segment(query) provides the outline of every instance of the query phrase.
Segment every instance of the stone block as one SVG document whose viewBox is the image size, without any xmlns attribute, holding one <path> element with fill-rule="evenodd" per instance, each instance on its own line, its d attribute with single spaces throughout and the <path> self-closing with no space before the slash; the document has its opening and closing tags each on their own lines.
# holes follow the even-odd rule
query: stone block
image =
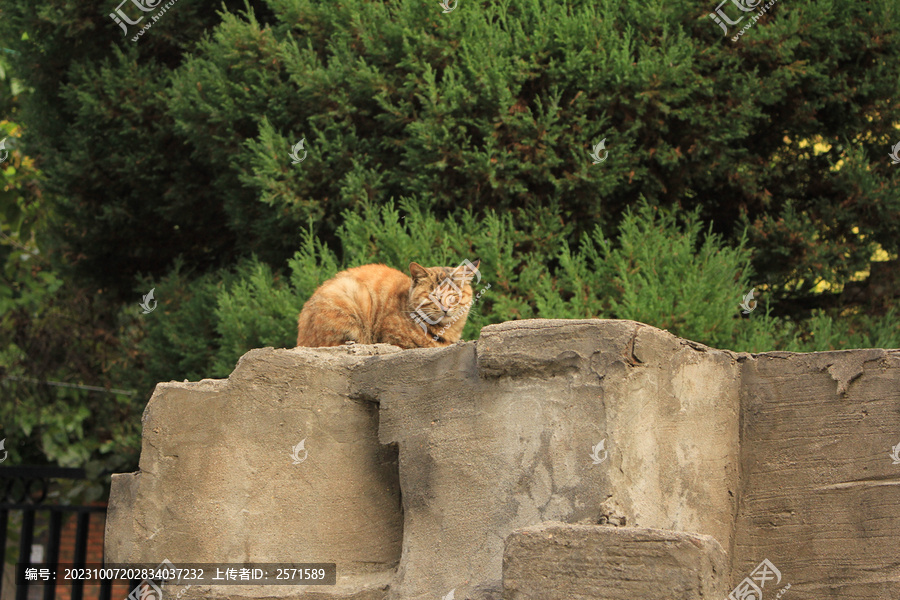
<svg viewBox="0 0 900 600">
<path fill-rule="evenodd" d="M 578 525 L 549 522 L 515 531 L 507 538 L 503 568 L 504 600 L 723 600 L 728 574 L 728 562 L 721 545 L 711 536 L 646 528 Z"/>
</svg>

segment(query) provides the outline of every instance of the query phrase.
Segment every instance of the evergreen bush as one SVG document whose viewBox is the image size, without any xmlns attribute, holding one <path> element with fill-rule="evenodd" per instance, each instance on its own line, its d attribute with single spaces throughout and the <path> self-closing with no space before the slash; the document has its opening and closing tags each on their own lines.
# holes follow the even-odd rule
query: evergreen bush
<svg viewBox="0 0 900 600">
<path fill-rule="evenodd" d="M 289 276 L 283 275 L 253 257 L 234 270 L 201 279 L 191 300 L 178 304 L 178 271 L 160 289 L 160 302 L 166 302 L 165 318 L 147 321 L 149 334 L 138 352 L 152 363 L 150 382 L 185 377 L 228 376 L 241 354 L 260 346 L 294 347 L 296 338 L 296 319 L 301 307 L 320 284 L 344 268 L 380 262 L 407 273 L 410 260 L 426 265 L 456 266 L 466 259 L 480 258 L 482 279 L 475 291 L 492 284 L 469 314 L 462 339 L 476 339 L 483 325 L 524 318 L 580 319 L 585 318 L 632 319 L 717 348 L 755 352 L 769 350 L 815 351 L 871 346 L 900 347 L 900 333 L 894 325 L 895 311 L 884 317 L 866 317 L 862 329 L 820 313 L 804 324 L 773 316 L 763 298 L 746 319 L 741 317 L 740 303 L 753 286 L 750 250 L 744 241 L 732 248 L 700 220 L 697 210 L 684 214 L 643 202 L 625 214 L 615 239 L 605 238 L 600 227 L 583 236 L 577 252 L 564 245 L 558 250 L 558 267 L 553 267 L 544 253 L 517 249 L 528 236 L 522 231 L 546 226 L 550 239 L 562 222 L 542 212 L 543 221 L 518 222 L 511 216 L 489 211 L 482 221 L 466 209 L 456 219 L 443 220 L 409 200 L 401 200 L 398 207 L 366 204 L 359 212 L 345 212 L 338 234 L 343 243 L 341 259 L 307 229 L 301 248 L 288 263 Z M 183 331 L 202 331 L 197 340 L 186 340 Z M 164 300 L 171 289 L 176 300 Z"/>
<path fill-rule="evenodd" d="M 558 205 L 567 228 L 562 239 L 574 247 L 599 225 L 612 236 L 623 213 L 641 195 L 656 205 L 694 210 L 734 247 L 746 232 L 756 274 L 769 283 L 775 313 L 806 319 L 814 308 L 841 310 L 841 294 L 821 292 L 821 280 L 839 288 L 865 270 L 879 249 L 896 258 L 900 236 L 900 187 L 887 155 L 900 122 L 900 18 L 891 0 L 849 3 L 838 9 L 809 0 L 776 3 L 747 34 L 734 43 L 709 18 L 716 2 L 602 0 L 471 2 L 446 15 L 433 3 L 366 0 L 350 4 L 302 0 L 204 0 L 178 4 L 135 44 L 108 18 L 117 0 L 92 8 L 59 0 L 4 5 L 0 33 L 20 74 L 27 75 L 36 92 L 25 99 L 24 112 L 34 124 L 29 144 L 44 161 L 53 208 L 64 220 L 59 229 L 82 273 L 122 299 L 130 297 L 134 272 L 163 277 L 179 256 L 200 274 L 254 255 L 274 269 L 281 269 L 297 245 L 297 232 L 313 220 L 315 234 L 336 251 L 342 212 L 367 201 L 383 204 L 390 198 L 412 198 L 442 219 L 458 217 L 463 208 L 483 217 L 491 210 L 526 220 L 527 209 Z M 309 153 L 303 164 L 291 165 L 287 152 L 303 138 Z M 605 138 L 609 160 L 592 166 L 588 151 Z"/>
</svg>

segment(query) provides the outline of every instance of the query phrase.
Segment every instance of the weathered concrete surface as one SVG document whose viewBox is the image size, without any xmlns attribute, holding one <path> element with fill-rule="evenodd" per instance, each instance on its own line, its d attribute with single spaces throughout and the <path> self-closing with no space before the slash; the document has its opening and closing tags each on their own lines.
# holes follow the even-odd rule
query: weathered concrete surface
<svg viewBox="0 0 900 600">
<path fill-rule="evenodd" d="M 504 540 L 513 530 L 547 521 L 597 523 L 602 521 L 714 535 L 727 548 L 731 542 L 738 477 L 738 365 L 733 355 L 690 344 L 658 329 L 627 321 L 561 321 L 533 320 L 484 327 L 479 341 L 435 351 L 411 351 L 370 360 L 355 373 L 356 390 L 381 402 L 380 441 L 399 444 L 404 513 L 404 552 L 389 598 L 442 598 L 453 588 L 464 599 L 476 584 L 500 586 Z M 590 450 L 605 438 L 608 460 L 595 465 Z"/>
<path fill-rule="evenodd" d="M 194 588 L 181 597 L 394 600 L 456 599 L 498 600 L 502 593 L 504 543 L 512 532 L 549 521 L 651 528 L 677 534 L 709 536 L 724 548 L 734 568 L 726 579 L 726 593 L 766 557 L 781 570 L 790 598 L 826 600 L 899 600 L 900 469 L 887 455 L 900 438 L 898 350 L 748 355 L 714 350 L 632 321 L 531 320 L 485 327 L 479 340 L 437 349 L 404 350 L 382 345 L 318 349 L 254 350 L 243 357 L 229 380 L 160 384 L 145 412 L 141 473 L 114 476 L 107 531 L 108 562 L 336 562 L 338 587 Z M 308 459 L 294 466 L 290 450 L 304 437 Z"/>
<path fill-rule="evenodd" d="M 360 591 L 374 585 L 371 574 L 391 573 L 400 558 L 402 524 L 395 448 L 377 442 L 378 413 L 376 404 L 351 398 L 347 371 L 360 360 L 342 349 L 306 353 L 264 349 L 251 351 L 243 357 L 228 380 L 159 384 L 145 411 L 143 421 L 143 443 L 139 474 L 114 475 L 106 540 L 106 559 L 110 562 L 157 564 L 166 558 L 174 563 L 255 562 L 335 562 L 341 584 Z M 400 351 L 390 345 L 352 349 L 367 355 Z M 222 589 L 233 598 L 248 593 L 250 587 L 230 586 Z M 298 590 L 287 586 L 273 586 L 272 597 Z M 305 449 L 295 453 L 301 464 L 293 464 L 292 451 L 305 438 Z M 307 586 L 314 592 L 333 591 L 317 586 Z M 197 590 L 189 590 L 183 598 L 194 597 Z M 381 594 L 349 597 L 381 598 Z"/>
<path fill-rule="evenodd" d="M 722 600 L 727 593 L 728 568 L 726 555 L 719 543 L 710 536 L 646 528 L 576 525 L 552 522 L 516 530 L 507 540 L 503 566 L 504 600 Z"/>
<path fill-rule="evenodd" d="M 258 586 L 254 585 L 200 586 L 167 585 L 162 588 L 164 600 L 201 600 L 213 598 L 217 600 L 334 600 L 384 600 L 394 571 L 381 571 L 373 573 L 344 576 L 339 575 L 336 586 L 301 586 L 279 585 Z"/>
<path fill-rule="evenodd" d="M 734 585 L 764 559 L 770 560 L 782 573 L 781 588 L 790 583 L 789 598 L 797 600 L 841 599 L 900 600 L 900 466 L 891 459 L 891 447 L 900 443 L 900 352 L 875 349 L 806 354 L 766 353 L 743 364 L 742 483 L 737 527 L 733 581 Z"/>
</svg>

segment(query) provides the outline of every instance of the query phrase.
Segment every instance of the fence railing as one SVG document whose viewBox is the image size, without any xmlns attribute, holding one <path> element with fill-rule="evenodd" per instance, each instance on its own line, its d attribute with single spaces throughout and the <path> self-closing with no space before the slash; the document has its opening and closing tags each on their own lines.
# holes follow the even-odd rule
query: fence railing
<svg viewBox="0 0 900 600">
<path fill-rule="evenodd" d="M 33 565 L 51 569 L 53 573 L 60 562 L 61 538 L 64 526 L 64 516 L 71 514 L 76 519 L 74 541 L 71 558 L 64 561 L 76 567 L 88 562 L 89 535 L 92 515 L 99 515 L 105 518 L 106 506 L 77 506 L 53 504 L 45 504 L 53 480 L 86 480 L 84 470 L 67 468 L 18 466 L 0 468 L 0 550 L 0 590 L 4 589 L 3 570 L 5 563 L 11 513 L 20 512 L 21 518 L 18 536 L 18 564 L 31 566 L 36 527 L 47 531 L 44 537 L 46 550 L 42 560 Z M 29 586 L 27 582 L 20 582 L 15 587 L 15 600 L 53 599 L 84 600 L 85 581 L 74 581 L 65 587 L 52 582 Z M 103 581 L 93 587 L 99 587 L 98 600 L 111 600 L 112 582 Z M 100 543 L 102 549 L 102 533 Z"/>
</svg>

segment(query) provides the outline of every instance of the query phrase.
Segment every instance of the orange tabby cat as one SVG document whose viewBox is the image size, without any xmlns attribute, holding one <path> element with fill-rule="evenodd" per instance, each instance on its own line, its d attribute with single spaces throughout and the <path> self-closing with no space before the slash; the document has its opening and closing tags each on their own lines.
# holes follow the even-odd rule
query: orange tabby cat
<svg viewBox="0 0 900 600">
<path fill-rule="evenodd" d="M 466 261 L 458 267 L 423 267 L 413 261 L 409 266 L 411 276 L 382 264 L 371 264 L 345 270 L 321 285 L 305 304 L 298 318 L 298 346 L 316 347 L 337 346 L 350 342 L 363 344 L 386 343 L 405 348 L 437 347 L 448 346 L 460 339 L 472 298 L 470 282 L 477 273 L 480 260 L 473 263 Z"/>
</svg>

